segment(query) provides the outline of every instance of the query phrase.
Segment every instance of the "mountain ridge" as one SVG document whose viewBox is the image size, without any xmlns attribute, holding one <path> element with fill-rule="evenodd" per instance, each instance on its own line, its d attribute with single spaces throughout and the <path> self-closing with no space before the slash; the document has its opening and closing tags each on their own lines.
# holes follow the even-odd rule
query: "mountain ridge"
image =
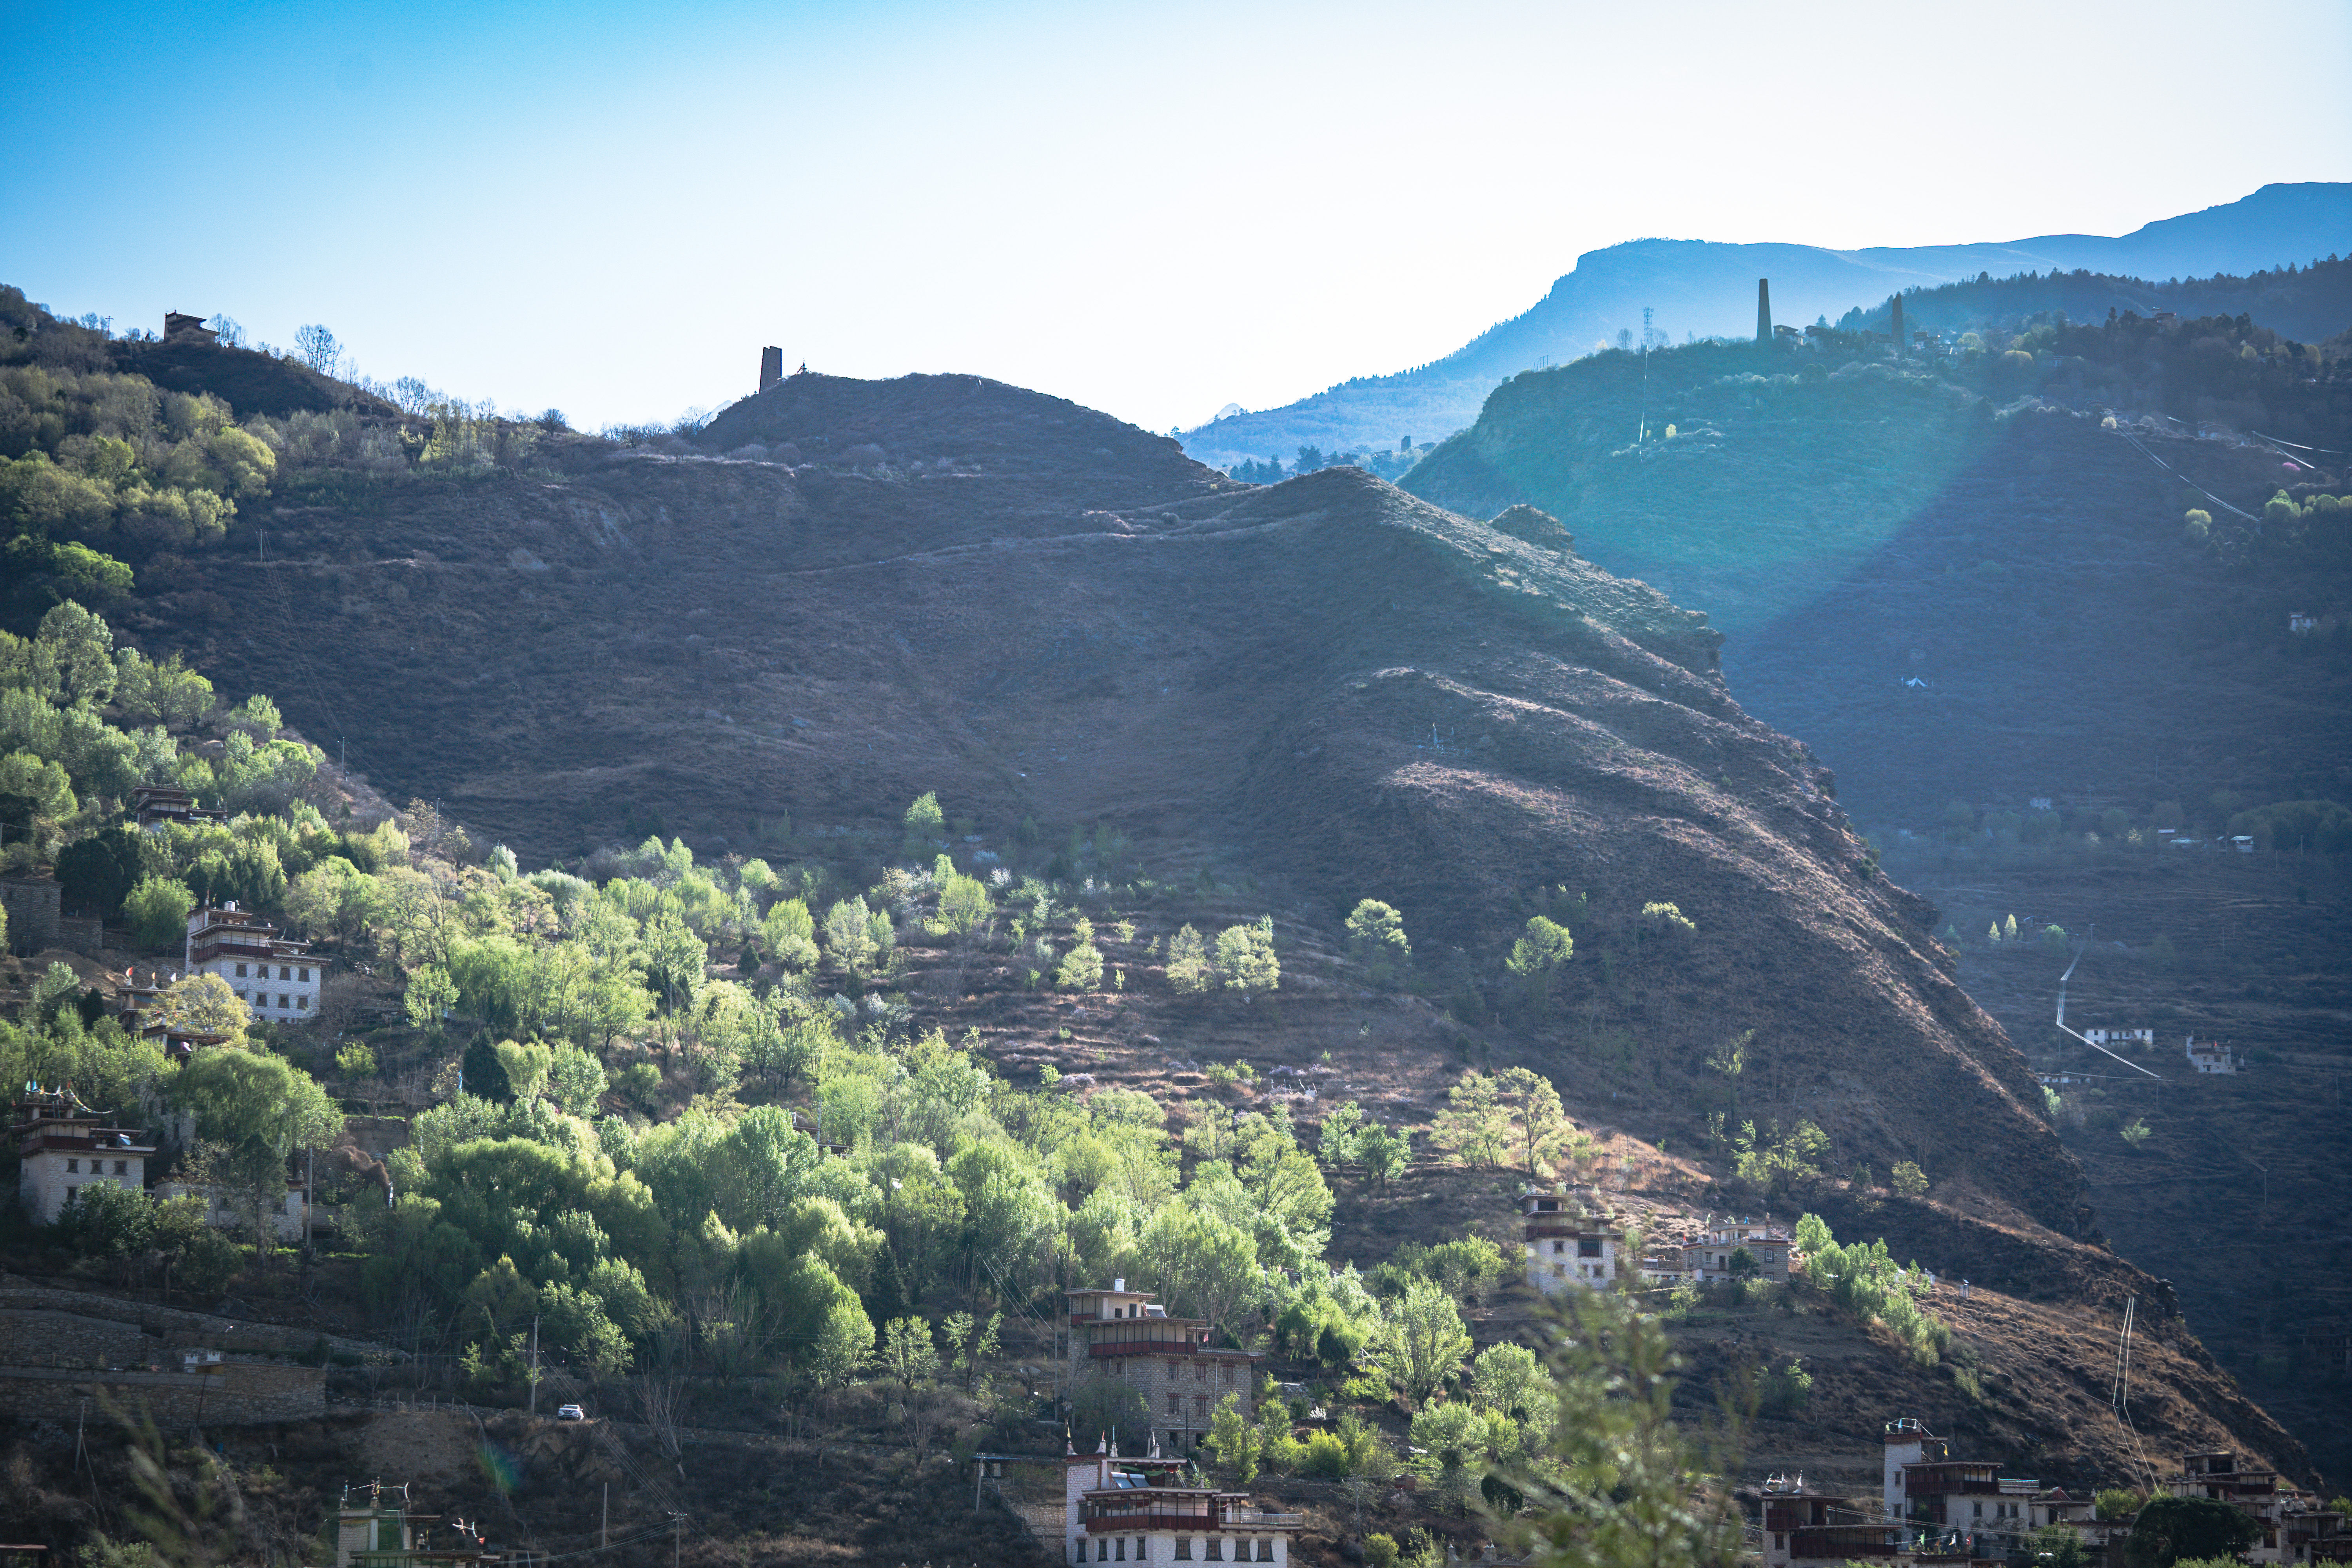
<svg viewBox="0 0 2352 1568">
<path fill-rule="evenodd" d="M 2268 184 L 2239 201 L 2151 223 L 2123 237 L 2054 235 L 1977 244 L 1841 250 L 1786 242 L 1740 244 L 1684 239 L 1642 238 L 1585 253 L 1535 304 L 1441 358 L 1406 371 L 1340 384 L 1282 407 L 1218 419 L 1179 434 L 1188 452 L 1217 468 L 1273 454 L 1286 460 L 1303 443 L 1331 451 L 1392 447 L 1402 435 L 1432 442 L 1472 423 L 1487 392 L 1512 374 L 1551 361 L 1571 360 L 1622 330 L 1640 333 L 1643 306 L 1657 308 L 1656 328 L 1666 334 L 1753 336 L 1757 279 L 1769 277 L 1775 321 L 1799 324 L 1881 302 L 1895 289 L 1943 285 L 1990 271 L 1995 276 L 2049 268 L 2189 277 L 2304 263 L 2340 249 L 2352 228 L 2352 183 Z"/>
</svg>

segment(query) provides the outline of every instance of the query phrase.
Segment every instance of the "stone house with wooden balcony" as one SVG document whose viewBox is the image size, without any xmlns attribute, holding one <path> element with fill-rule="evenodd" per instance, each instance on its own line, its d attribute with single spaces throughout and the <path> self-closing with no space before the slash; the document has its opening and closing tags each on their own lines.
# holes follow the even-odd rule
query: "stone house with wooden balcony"
<svg viewBox="0 0 2352 1568">
<path fill-rule="evenodd" d="M 157 1152 L 142 1131 L 102 1126 L 103 1119 L 80 1103 L 68 1088 L 45 1090 L 34 1086 L 17 1100 L 14 1131 L 20 1157 L 19 1196 L 36 1224 L 51 1225 L 82 1188 L 101 1184 L 143 1194 L 146 1159 Z"/>
<path fill-rule="evenodd" d="M 1211 1325 L 1204 1320 L 1172 1317 L 1148 1292 L 1129 1291 L 1121 1278 L 1110 1288 L 1068 1290 L 1066 1366 L 1072 1384 L 1102 1375 L 1122 1381 L 1142 1395 L 1150 1419 L 1151 1440 L 1173 1456 L 1191 1456 L 1207 1434 L 1217 1407 L 1226 1394 L 1234 1394 L 1244 1421 L 1255 1422 L 1254 1370 L 1263 1352 L 1211 1346 Z"/>
<path fill-rule="evenodd" d="M 1524 1264 L 1528 1283 L 1538 1292 L 1553 1295 L 1570 1289 L 1601 1289 L 1617 1280 L 1624 1272 L 1624 1232 L 1601 1214 L 1596 1198 L 1591 1193 L 1558 1189 L 1549 1192 L 1528 1185 L 1521 1194 Z"/>
<path fill-rule="evenodd" d="M 1249 1495 L 1184 1484 L 1189 1461 L 1153 1454 L 1145 1459 L 1125 1459 L 1113 1455 L 1107 1441 L 1098 1440 L 1096 1454 L 1082 1457 L 1066 1444 L 1065 1530 L 1067 1563 L 1250 1563 L 1286 1564 L 1305 1519 L 1303 1514 L 1258 1510 Z"/>
</svg>

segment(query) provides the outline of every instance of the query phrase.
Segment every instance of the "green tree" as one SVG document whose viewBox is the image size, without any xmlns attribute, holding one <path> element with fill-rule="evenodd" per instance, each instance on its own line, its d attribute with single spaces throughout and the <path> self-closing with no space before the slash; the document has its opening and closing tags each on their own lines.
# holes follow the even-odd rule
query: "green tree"
<svg viewBox="0 0 2352 1568">
<path fill-rule="evenodd" d="M 157 996 L 153 1010 L 157 1019 L 176 1029 L 225 1037 L 231 1044 L 242 1044 L 251 1012 L 219 975 L 206 972 L 188 975 L 164 987 Z"/>
<path fill-rule="evenodd" d="M 2095 1495 L 2095 1516 L 2101 1521 L 2120 1521 L 2131 1519 L 2141 1507 L 2142 1498 L 2137 1492 L 2119 1488 L 2099 1489 Z"/>
<path fill-rule="evenodd" d="M 1538 1409 L 1538 1402 L 1551 1399 L 1552 1376 L 1533 1351 L 1523 1345 L 1503 1342 L 1479 1352 L 1474 1363 L 1471 1379 L 1472 1396 L 1480 1406 L 1517 1419 L 1533 1414 Z"/>
<path fill-rule="evenodd" d="M 1395 1392 L 1415 1402 L 1424 1400 L 1456 1375 L 1473 1346 L 1453 1297 L 1433 1281 L 1417 1279 L 1409 1283 L 1404 1293 L 1391 1303 L 1368 1351 Z"/>
<path fill-rule="evenodd" d="M 872 914 L 862 895 L 835 903 L 825 919 L 825 945 L 836 962 L 854 973 L 864 973 L 877 952 L 872 928 Z"/>
<path fill-rule="evenodd" d="M 1929 1187 L 1929 1180 L 1916 1162 L 1906 1160 L 1895 1163 L 1891 1173 L 1890 1184 L 1895 1194 L 1907 1198 L 1924 1197 Z"/>
<path fill-rule="evenodd" d="M 101 617 L 69 599 L 53 606 L 43 616 L 36 637 L 50 653 L 57 674 L 58 698 L 64 704 L 104 703 L 112 693 L 116 679 L 111 631 Z"/>
<path fill-rule="evenodd" d="M 928 1389 L 937 1384 L 941 1369 L 941 1362 L 930 1323 L 922 1318 L 908 1316 L 888 1320 L 875 1361 L 877 1372 L 906 1391 Z"/>
<path fill-rule="evenodd" d="M 909 858 L 914 858 L 945 838 L 947 829 L 943 814 L 934 792 L 925 792 L 908 806 L 902 818 L 906 843 L 912 847 Z"/>
<path fill-rule="evenodd" d="M 1081 940 L 1063 959 L 1056 973 L 1056 984 L 1065 991 L 1090 992 L 1100 988 L 1104 967 L 1101 953 L 1090 940 Z"/>
<path fill-rule="evenodd" d="M 1360 1142 L 1365 1118 L 1360 1104 L 1347 1100 L 1325 1113 L 1320 1128 L 1318 1149 L 1319 1156 L 1326 1164 L 1338 1168 L 1355 1164 L 1360 1158 Z"/>
<path fill-rule="evenodd" d="M 83 837 L 66 847 L 56 858 L 55 870 L 64 899 L 76 907 L 96 910 L 102 916 L 112 916 L 142 879 L 142 859 L 137 829 L 122 826 Z"/>
<path fill-rule="evenodd" d="M 1203 938 L 1188 923 L 1169 939 L 1166 964 L 1166 973 L 1171 988 L 1181 994 L 1198 994 L 1208 991 L 1214 982 L 1214 972 L 1208 959 Z"/>
<path fill-rule="evenodd" d="M 969 937 L 984 924 L 994 910 L 985 884 L 975 878 L 951 875 L 942 882 L 939 898 L 939 919 L 948 931 L 960 937 Z"/>
<path fill-rule="evenodd" d="M 1375 1122 L 1359 1134 L 1356 1143 L 1358 1158 L 1375 1183 L 1376 1189 L 1383 1194 L 1389 1183 L 1402 1176 L 1411 1164 L 1410 1133 Z"/>
<path fill-rule="evenodd" d="M 1519 1142 L 1527 1173 L 1534 1176 L 1573 1129 L 1554 1085 L 1543 1076 L 1523 1067 L 1512 1067 L 1500 1075 L 1499 1092 L 1517 1124 Z"/>
<path fill-rule="evenodd" d="M 1460 1152 L 1465 1159 L 1490 1169 L 1500 1164 L 1513 1140 L 1510 1110 L 1504 1098 L 1499 1079 L 1473 1071 L 1468 1073 L 1448 1091 L 1448 1107 L 1436 1117 L 1432 1135 L 1438 1146 Z"/>
<path fill-rule="evenodd" d="M 1241 992 L 1245 999 L 1279 988 L 1280 966 L 1276 953 L 1271 916 L 1265 916 L 1255 924 L 1230 926 L 1219 934 L 1215 945 L 1215 968 L 1226 989 Z"/>
<path fill-rule="evenodd" d="M 1673 1417 L 1675 1358 L 1664 1325 L 1616 1293 L 1577 1291 L 1561 1300 L 1561 1322 L 1548 1360 L 1558 1394 L 1545 1447 L 1548 1463 L 1513 1477 L 1527 1503 L 1517 1518 L 1533 1531 L 1538 1562 L 1667 1568 L 1713 1568 L 1735 1560 L 1740 1542 L 1740 1517 L 1723 1489 L 1693 1485 L 1696 1477 L 1736 1471 L 1737 1455 L 1709 1455 L 1685 1435 Z"/>
<path fill-rule="evenodd" d="M 681 1009 L 691 1010 L 701 999 L 706 977 L 707 948 L 675 908 L 665 906 L 647 922 L 643 948 L 646 989 L 665 1002 L 673 1013 Z"/>
<path fill-rule="evenodd" d="M 790 969 L 802 972 L 814 967 L 818 960 L 814 920 L 804 900 L 795 898 L 780 900 L 771 907 L 761 923 L 761 939 L 770 958 Z"/>
<path fill-rule="evenodd" d="M 2065 1524 L 2052 1524 L 2032 1531 L 2028 1551 L 2035 1568 L 2084 1568 L 2087 1559 L 2084 1549 L 2082 1532 Z"/>
<path fill-rule="evenodd" d="M 2261 1525 L 2229 1501 L 2195 1497 L 2157 1496 L 2141 1507 L 2124 1545 L 2128 1568 L 2171 1568 L 2175 1563 L 2231 1559 L 2261 1539 Z"/>
<path fill-rule="evenodd" d="M 444 1018 L 458 1000 L 458 992 L 447 970 L 440 964 L 427 963 L 410 973 L 404 993 L 404 1013 L 412 1027 L 440 1035 Z"/>
<path fill-rule="evenodd" d="M 1506 968 L 1519 980 L 1531 1005 L 1541 1005 L 1549 1002 L 1558 971 L 1573 958 L 1574 945 L 1570 931 L 1545 916 L 1531 917 L 1506 959 Z"/>
<path fill-rule="evenodd" d="M 1352 950 L 1379 980 L 1385 980 L 1402 970 L 1411 961 L 1411 948 L 1401 915 L 1391 904 L 1368 899 L 1360 900 L 1345 921 Z"/>
<path fill-rule="evenodd" d="M 194 905 L 194 893 L 182 882 L 169 879 L 150 877 L 141 881 L 124 900 L 124 912 L 139 942 L 147 947 L 159 948 L 185 940 L 188 916 Z"/>
<path fill-rule="evenodd" d="M 1251 1427 L 1240 1410 L 1238 1392 L 1229 1392 L 1224 1394 L 1213 1413 L 1211 1428 L 1202 1444 L 1214 1455 L 1219 1467 L 1245 1487 L 1257 1476 L 1261 1435 Z"/>
<path fill-rule="evenodd" d="M 200 1052 L 183 1068 L 171 1085 L 172 1102 L 194 1114 L 199 1138 L 216 1152 L 206 1160 L 211 1179 L 236 1194 L 253 1214 L 257 1260 L 268 1245 L 268 1225 L 284 1199 L 288 1159 L 299 1152 L 329 1148 L 341 1131 L 342 1121 L 332 1101 L 309 1075 L 278 1058 L 226 1047 Z"/>
</svg>

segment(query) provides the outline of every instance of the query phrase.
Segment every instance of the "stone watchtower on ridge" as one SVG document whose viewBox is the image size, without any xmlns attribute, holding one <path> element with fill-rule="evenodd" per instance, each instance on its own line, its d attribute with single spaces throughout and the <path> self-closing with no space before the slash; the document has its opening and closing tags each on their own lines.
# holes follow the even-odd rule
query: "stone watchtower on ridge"
<svg viewBox="0 0 2352 1568">
<path fill-rule="evenodd" d="M 1769 279 L 1759 279 L 1759 287 L 1756 342 L 1759 345 L 1769 345 L 1774 337 L 1769 294 Z"/>
<path fill-rule="evenodd" d="M 782 351 L 780 346 L 765 346 L 761 352 L 758 391 L 764 393 L 782 380 Z"/>
</svg>

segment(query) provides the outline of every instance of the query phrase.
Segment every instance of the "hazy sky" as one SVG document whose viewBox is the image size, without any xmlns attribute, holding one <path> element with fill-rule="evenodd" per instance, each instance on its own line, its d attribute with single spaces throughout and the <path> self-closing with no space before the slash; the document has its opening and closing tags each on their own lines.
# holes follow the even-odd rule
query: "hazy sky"
<svg viewBox="0 0 2352 1568">
<path fill-rule="evenodd" d="M 14 151 L 0 224 L 0 277 L 59 310 L 158 329 L 165 310 L 235 315 L 256 338 L 286 344 L 301 322 L 327 323 L 375 377 L 407 375 L 509 408 L 562 407 L 579 426 L 666 418 L 751 391 L 761 344 L 837 374 L 971 371 L 1075 398 L 1158 430 L 1429 360 L 1533 302 L 1581 251 L 1641 236 L 1885 246 L 2121 231 L 2284 181 L 2352 178 L 2352 117 L 2326 67 L 2352 59 L 2352 4 L 1675 5 L 868 5 L 162 4 L 0 4 L 7 45 L 0 142 Z"/>
</svg>

